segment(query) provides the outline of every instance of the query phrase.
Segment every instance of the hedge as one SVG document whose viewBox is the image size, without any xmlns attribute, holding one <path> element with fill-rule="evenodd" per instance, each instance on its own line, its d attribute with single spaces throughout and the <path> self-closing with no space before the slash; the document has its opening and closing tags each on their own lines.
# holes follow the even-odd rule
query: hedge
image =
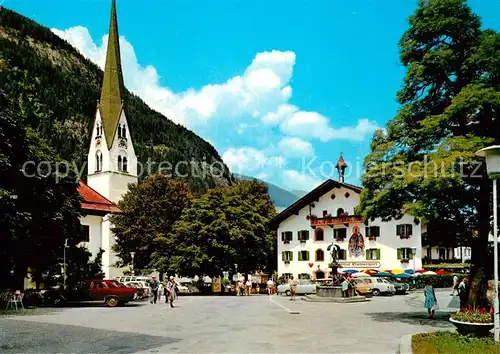
<svg viewBox="0 0 500 354">
<path fill-rule="evenodd" d="M 424 265 L 423 268 L 426 269 L 447 269 L 445 268 L 452 269 L 454 268 L 459 269 L 466 269 L 470 268 L 471 264 L 467 263 L 444 263 L 440 264 L 434 264 Z"/>
<path fill-rule="evenodd" d="M 459 282 L 464 278 L 468 276 L 467 274 L 454 273 L 456 274 L 438 275 L 422 275 L 412 278 L 408 278 L 408 282 L 414 282 L 415 287 L 419 289 L 425 287 L 428 280 L 430 280 L 434 288 L 449 288 L 453 286 L 453 277 L 456 275 L 458 278 Z"/>
</svg>

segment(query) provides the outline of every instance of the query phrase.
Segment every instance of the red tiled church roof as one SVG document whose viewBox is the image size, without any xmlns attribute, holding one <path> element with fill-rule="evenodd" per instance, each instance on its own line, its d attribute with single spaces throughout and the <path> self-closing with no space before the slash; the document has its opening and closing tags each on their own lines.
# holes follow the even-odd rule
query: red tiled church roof
<svg viewBox="0 0 500 354">
<path fill-rule="evenodd" d="M 79 180 L 79 185 L 77 189 L 79 193 L 84 200 L 82 204 L 82 209 L 88 210 L 90 213 L 93 211 L 112 213 L 113 212 L 121 212 L 117 205 L 109 200 L 87 185 L 83 182 Z"/>
</svg>

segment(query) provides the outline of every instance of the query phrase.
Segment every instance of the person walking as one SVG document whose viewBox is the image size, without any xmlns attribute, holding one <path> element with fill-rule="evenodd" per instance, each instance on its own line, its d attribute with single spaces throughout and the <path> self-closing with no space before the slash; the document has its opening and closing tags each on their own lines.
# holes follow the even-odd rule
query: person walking
<svg viewBox="0 0 500 354">
<path fill-rule="evenodd" d="M 150 301 L 151 304 L 156 304 L 158 298 L 159 282 L 157 281 L 155 276 L 152 276 L 151 294 Z"/>
<path fill-rule="evenodd" d="M 342 289 L 343 297 L 349 297 L 349 280 L 348 282 L 347 278 L 344 278 L 341 284 Z"/>
<path fill-rule="evenodd" d="M 424 307 L 428 310 L 428 314 L 430 319 L 434 319 L 435 310 L 437 309 L 437 299 L 432 285 L 430 280 L 426 280 L 426 285 L 424 289 L 424 297 L 425 295 Z"/>
<path fill-rule="evenodd" d="M 166 299 L 165 300 L 165 304 L 170 303 L 170 307 L 173 308 L 173 303 L 175 296 L 175 291 L 176 285 L 174 281 L 174 277 L 172 276 L 170 276 L 169 280 L 166 285 L 165 290 L 165 295 Z"/>
<path fill-rule="evenodd" d="M 458 293 L 460 300 L 460 308 L 462 309 L 467 308 L 467 304 L 468 286 L 468 280 L 467 278 L 463 278 L 458 287 Z"/>
<path fill-rule="evenodd" d="M 273 282 L 272 278 L 269 278 L 268 282 L 267 280 L 267 285 L 268 295 L 272 295 L 273 293 L 274 282 Z"/>
<path fill-rule="evenodd" d="M 454 275 L 453 280 L 453 286 L 452 293 L 449 295 L 454 296 L 456 290 L 458 296 L 458 288 L 459 284 L 457 275 Z"/>
<path fill-rule="evenodd" d="M 290 288 L 290 292 L 291 296 L 290 301 L 294 301 L 295 300 L 296 290 L 298 284 L 297 280 L 295 280 L 293 276 L 290 276 L 289 282 Z"/>
</svg>

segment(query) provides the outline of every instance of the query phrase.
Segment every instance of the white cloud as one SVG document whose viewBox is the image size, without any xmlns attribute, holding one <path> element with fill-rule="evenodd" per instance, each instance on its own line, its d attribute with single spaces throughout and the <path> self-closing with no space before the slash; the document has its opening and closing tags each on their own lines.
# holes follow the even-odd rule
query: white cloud
<svg viewBox="0 0 500 354">
<path fill-rule="evenodd" d="M 123 36 L 120 37 L 121 55 L 125 83 L 127 88 L 139 96 L 152 108 L 160 112 L 173 121 L 194 130 L 213 145 L 226 150 L 221 156 L 234 172 L 280 180 L 285 180 L 295 188 L 309 188 L 317 181 L 313 178 L 290 169 L 283 171 L 289 157 L 310 156 L 314 153 L 310 140 L 317 139 L 323 142 L 338 139 L 361 141 L 367 137 L 377 128 L 376 124 L 366 119 L 362 119 L 352 126 L 337 127 L 332 120 L 317 112 L 305 111 L 290 103 L 292 93 L 291 80 L 296 59 L 295 52 L 273 50 L 257 54 L 243 73 L 229 78 L 224 82 L 208 84 L 196 90 L 191 88 L 180 92 L 175 92 L 160 83 L 160 77 L 154 66 L 141 66 L 132 45 Z M 87 28 L 79 26 L 65 30 L 51 29 L 55 33 L 65 39 L 84 55 L 103 69 L 104 66 L 108 35 L 103 36 L 100 43 L 94 42 Z M 268 149 L 262 149 L 266 145 L 270 145 Z"/>
<path fill-rule="evenodd" d="M 315 177 L 306 174 L 292 169 L 288 169 L 283 172 L 283 181 L 282 185 L 286 188 L 290 190 L 294 189 L 298 189 L 308 191 L 312 190 L 323 182 Z"/>
<path fill-rule="evenodd" d="M 252 147 L 246 147 L 242 148 L 231 148 L 225 151 L 222 156 L 223 161 L 228 165 L 233 173 L 254 175 L 260 173 L 264 173 L 263 169 L 269 168 L 273 169 L 278 168 L 282 168 L 286 163 L 285 159 L 280 156 L 269 156 L 264 151 L 256 149 Z"/>
<path fill-rule="evenodd" d="M 278 144 L 279 148 L 285 156 L 294 156 L 296 157 L 309 156 L 313 155 L 313 147 L 311 143 L 296 137 L 284 137 Z"/>
<path fill-rule="evenodd" d="M 196 130 L 196 126 L 213 119 L 224 120 L 251 116 L 271 125 L 281 124 L 281 129 L 286 133 L 306 138 L 316 138 L 324 141 L 336 139 L 362 140 L 377 127 L 367 120 L 361 120 L 353 127 L 331 128 L 329 120 L 317 112 L 302 111 L 289 103 L 292 92 L 290 84 L 296 57 L 293 51 L 271 51 L 258 53 L 243 74 L 235 76 L 222 83 L 206 85 L 199 90 L 189 89 L 178 94 L 160 84 L 160 76 L 152 65 L 144 67 L 140 65 L 134 49 L 124 36 L 120 36 L 121 55 L 125 82 L 128 88 L 141 97 L 146 103 L 172 120 Z M 65 30 L 51 29 L 59 36 L 65 39 L 74 46 L 83 54 L 102 68 L 104 68 L 108 35 L 103 36 L 100 45 L 95 44 L 87 28 L 78 26 Z"/>
</svg>

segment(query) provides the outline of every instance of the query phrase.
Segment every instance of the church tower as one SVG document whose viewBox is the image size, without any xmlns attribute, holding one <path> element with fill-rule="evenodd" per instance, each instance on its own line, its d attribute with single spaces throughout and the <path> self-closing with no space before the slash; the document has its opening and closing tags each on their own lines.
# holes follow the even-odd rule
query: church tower
<svg viewBox="0 0 500 354">
<path fill-rule="evenodd" d="M 344 183 L 344 173 L 346 168 L 348 167 L 346 163 L 343 158 L 342 153 L 341 153 L 340 157 L 335 167 L 338 171 L 339 175 L 339 181 L 340 183 Z"/>
<path fill-rule="evenodd" d="M 115 203 L 119 202 L 127 191 L 129 183 L 137 183 L 137 158 L 135 153 L 125 113 L 123 101 L 125 90 L 122 73 L 116 7 L 116 1 L 112 0 L 110 25 L 104 74 L 99 102 L 96 111 L 88 155 L 88 168 L 87 185 L 110 201 Z M 100 218 L 95 228 L 94 236 L 96 247 L 103 248 L 102 265 L 106 280 L 123 275 L 123 270 L 115 267 L 118 258 L 111 248 L 115 242 L 112 230 L 113 226 L 110 221 L 110 213 Z"/>
<path fill-rule="evenodd" d="M 87 184 L 102 195 L 116 204 L 128 190 L 128 183 L 137 183 L 137 159 L 132 142 L 123 104 L 125 90 L 122 73 L 116 6 L 116 1 L 112 0 L 110 24 L 104 75 L 100 98 L 96 112 L 88 156 L 88 173 Z"/>
</svg>

